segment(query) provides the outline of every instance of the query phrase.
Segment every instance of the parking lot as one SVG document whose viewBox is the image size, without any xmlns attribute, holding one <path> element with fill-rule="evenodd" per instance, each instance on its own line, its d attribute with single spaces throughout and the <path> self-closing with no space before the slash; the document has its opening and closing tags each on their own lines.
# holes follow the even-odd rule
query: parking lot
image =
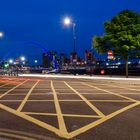
<svg viewBox="0 0 140 140">
<path fill-rule="evenodd" d="M 134 84 L 123 83 L 118 81 L 102 80 L 87 80 L 77 79 L 55 78 L 23 78 L 25 77 L 15 78 L 1 77 L 0 80 L 0 137 L 3 139 L 14 139 L 53 140 L 61 140 L 65 139 L 80 140 L 139 140 L 140 138 L 140 93 L 140 83 Z"/>
</svg>

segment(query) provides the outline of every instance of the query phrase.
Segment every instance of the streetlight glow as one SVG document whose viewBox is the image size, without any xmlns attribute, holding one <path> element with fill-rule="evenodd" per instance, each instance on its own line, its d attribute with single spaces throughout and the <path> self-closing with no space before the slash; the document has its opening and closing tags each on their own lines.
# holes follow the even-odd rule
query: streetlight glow
<svg viewBox="0 0 140 140">
<path fill-rule="evenodd" d="M 0 38 L 2 38 L 4 34 L 2 33 L 4 32 L 0 32 Z"/>
<path fill-rule="evenodd" d="M 25 61 L 25 57 L 22 56 L 20 59 L 22 60 L 20 61 Z"/>
<path fill-rule="evenodd" d="M 38 60 L 33 61 L 36 63 L 38 63 Z"/>
<path fill-rule="evenodd" d="M 10 58 L 9 63 L 12 64 L 13 62 L 12 58 L 11 60 Z"/>
<path fill-rule="evenodd" d="M 68 26 L 72 26 L 73 34 L 73 52 L 77 51 L 75 50 L 76 48 L 76 23 L 69 17 L 65 17 L 63 23 L 64 21 L 64 25 Z"/>
<path fill-rule="evenodd" d="M 69 17 L 65 17 L 67 18 L 64 18 L 64 24 L 66 25 L 70 25 L 71 23 L 71 19 Z"/>
</svg>

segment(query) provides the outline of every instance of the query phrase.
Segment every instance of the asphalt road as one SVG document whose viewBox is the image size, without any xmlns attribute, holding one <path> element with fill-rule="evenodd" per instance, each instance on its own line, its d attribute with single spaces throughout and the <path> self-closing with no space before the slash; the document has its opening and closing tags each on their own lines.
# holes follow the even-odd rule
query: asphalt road
<svg viewBox="0 0 140 140">
<path fill-rule="evenodd" d="M 63 78 L 15 78 L 1 77 L 0 80 L 0 140 L 45 140 L 63 140 L 67 139 L 76 140 L 140 140 L 140 83 L 135 84 L 131 84 L 126 82 L 124 83 L 120 81 L 100 80 L 65 79 Z"/>
</svg>

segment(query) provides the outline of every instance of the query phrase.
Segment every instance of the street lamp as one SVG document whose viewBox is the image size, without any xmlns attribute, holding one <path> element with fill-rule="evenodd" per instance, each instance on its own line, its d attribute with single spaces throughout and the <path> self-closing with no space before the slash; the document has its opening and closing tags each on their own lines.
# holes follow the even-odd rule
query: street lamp
<svg viewBox="0 0 140 140">
<path fill-rule="evenodd" d="M 38 62 L 38 60 L 34 60 L 34 63 L 37 64 Z"/>
<path fill-rule="evenodd" d="M 9 61 L 10 64 L 13 64 L 13 60 L 11 58 Z"/>
<path fill-rule="evenodd" d="M 21 61 L 25 61 L 25 57 L 23 55 L 20 59 Z"/>
<path fill-rule="evenodd" d="M 77 51 L 76 50 L 76 25 L 72 20 L 70 17 L 65 17 L 63 22 L 64 22 L 65 27 L 66 26 L 68 26 L 72 25 L 73 29 L 73 52 Z"/>
<path fill-rule="evenodd" d="M 4 35 L 3 32 L 0 32 L 0 37 L 1 39 Z"/>
<path fill-rule="evenodd" d="M 66 25 L 70 25 L 71 23 L 71 19 L 69 17 L 65 17 L 64 20 L 64 24 Z"/>
</svg>

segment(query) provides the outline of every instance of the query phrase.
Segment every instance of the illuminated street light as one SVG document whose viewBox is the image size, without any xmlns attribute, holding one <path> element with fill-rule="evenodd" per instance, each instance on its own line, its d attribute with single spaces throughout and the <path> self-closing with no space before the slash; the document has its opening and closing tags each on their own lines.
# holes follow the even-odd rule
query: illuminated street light
<svg viewBox="0 0 140 140">
<path fill-rule="evenodd" d="M 34 63 L 38 63 L 38 60 L 35 60 Z"/>
<path fill-rule="evenodd" d="M 71 18 L 67 17 L 65 17 L 63 23 L 64 21 L 64 25 L 68 26 L 72 25 L 73 29 L 73 52 L 75 52 L 76 46 L 76 25 L 72 20 Z"/>
<path fill-rule="evenodd" d="M 24 60 L 23 63 L 24 66 L 26 64 Z"/>
<path fill-rule="evenodd" d="M 4 35 L 3 32 L 0 32 L 0 37 L 1 39 Z"/>
<path fill-rule="evenodd" d="M 20 59 L 22 60 L 20 61 L 25 61 L 25 57 L 22 56 Z"/>
<path fill-rule="evenodd" d="M 13 60 L 11 58 L 9 61 L 10 64 L 13 64 Z"/>
<path fill-rule="evenodd" d="M 70 18 L 69 17 L 65 17 L 67 18 L 64 18 L 64 25 L 70 25 L 72 23 Z"/>
</svg>

